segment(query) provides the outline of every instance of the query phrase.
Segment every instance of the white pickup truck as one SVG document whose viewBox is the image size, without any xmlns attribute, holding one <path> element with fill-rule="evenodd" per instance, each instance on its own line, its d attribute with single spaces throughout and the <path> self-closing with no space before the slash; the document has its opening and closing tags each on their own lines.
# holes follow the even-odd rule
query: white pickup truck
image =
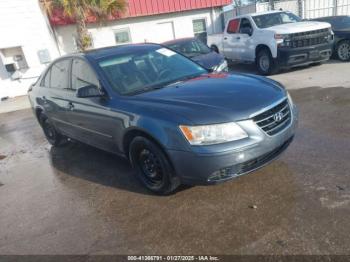
<svg viewBox="0 0 350 262">
<path fill-rule="evenodd" d="M 219 53 L 223 54 L 226 58 L 233 61 L 255 63 L 260 73 L 266 75 L 276 73 L 278 69 L 311 64 L 317 64 L 329 59 L 332 53 L 332 46 L 334 38 L 330 23 L 307 21 L 303 21 L 297 16 L 290 12 L 284 11 L 268 11 L 270 12 L 249 14 L 236 17 L 227 23 L 223 34 L 208 35 L 208 46 Z"/>
</svg>

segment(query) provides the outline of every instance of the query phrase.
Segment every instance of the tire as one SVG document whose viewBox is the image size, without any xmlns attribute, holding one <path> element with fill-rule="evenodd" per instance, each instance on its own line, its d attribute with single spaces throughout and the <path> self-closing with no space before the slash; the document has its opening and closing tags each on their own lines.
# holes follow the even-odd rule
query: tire
<svg viewBox="0 0 350 262">
<path fill-rule="evenodd" d="M 161 148 L 153 142 L 147 138 L 138 136 L 133 139 L 129 147 L 129 158 L 134 169 L 139 179 L 146 188 L 154 193 L 161 195 L 167 195 L 175 191 L 175 190 L 180 184 L 180 180 L 176 175 L 167 157 Z"/>
<path fill-rule="evenodd" d="M 39 120 L 45 136 L 48 142 L 52 145 L 57 147 L 63 145 L 66 140 L 64 138 L 56 129 L 47 117 L 46 115 L 42 114 L 41 114 L 39 118 Z"/>
<path fill-rule="evenodd" d="M 265 75 L 269 75 L 273 74 L 277 72 L 277 67 L 274 61 L 270 52 L 267 48 L 262 48 L 258 53 L 256 59 L 256 65 L 258 70 L 260 74 Z"/>
<path fill-rule="evenodd" d="M 343 40 L 337 44 L 336 50 L 336 54 L 339 59 L 340 60 L 346 62 L 346 61 L 350 61 L 350 40 Z"/>
</svg>

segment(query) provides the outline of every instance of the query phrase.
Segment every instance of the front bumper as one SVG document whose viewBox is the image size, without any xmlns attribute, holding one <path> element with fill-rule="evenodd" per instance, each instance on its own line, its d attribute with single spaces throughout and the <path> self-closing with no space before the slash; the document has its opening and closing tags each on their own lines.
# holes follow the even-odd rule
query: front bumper
<svg viewBox="0 0 350 262">
<path fill-rule="evenodd" d="M 221 146 L 219 150 L 204 150 L 203 152 L 187 151 L 182 151 L 168 150 L 167 153 L 175 169 L 176 173 L 180 178 L 183 184 L 196 185 L 207 185 L 220 183 L 251 172 L 264 166 L 279 156 L 289 145 L 292 141 L 298 124 L 298 112 L 296 107 L 292 105 L 292 119 L 290 125 L 278 134 L 273 136 L 269 136 L 263 131 L 252 121 L 246 121 L 245 126 L 245 130 L 249 130 L 249 140 L 243 147 L 241 143 L 238 147 L 237 142 L 233 142 L 229 147 L 224 150 Z M 226 173 L 226 176 L 219 176 L 220 179 L 211 179 L 214 174 Z"/>
<path fill-rule="evenodd" d="M 288 68 L 305 65 L 309 65 L 309 64 L 321 62 L 329 60 L 332 54 L 333 47 L 333 43 L 324 44 L 315 46 L 300 48 L 278 48 L 278 51 L 276 61 L 277 65 L 281 68 Z"/>
</svg>

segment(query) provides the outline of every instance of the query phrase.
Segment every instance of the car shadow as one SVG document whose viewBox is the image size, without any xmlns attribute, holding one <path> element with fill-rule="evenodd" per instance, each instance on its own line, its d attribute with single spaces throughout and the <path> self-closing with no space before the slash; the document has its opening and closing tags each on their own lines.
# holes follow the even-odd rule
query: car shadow
<svg viewBox="0 0 350 262">
<path fill-rule="evenodd" d="M 236 72 L 241 73 L 254 74 L 259 75 L 259 73 L 257 69 L 256 68 L 255 64 L 248 64 L 231 62 L 229 64 L 229 71 L 230 73 L 234 73 Z M 274 75 L 278 75 L 280 74 L 293 72 L 301 70 L 312 67 L 316 67 L 319 65 L 306 65 L 308 66 L 303 66 L 295 67 L 288 69 L 284 69 L 280 71 L 276 74 Z M 343 62 L 335 59 L 331 59 L 331 60 L 326 61 L 321 64 L 341 64 L 345 62 Z"/>
<path fill-rule="evenodd" d="M 137 178 L 127 159 L 98 149 L 82 143 L 74 141 L 72 141 L 62 147 L 56 147 L 52 146 L 49 152 L 51 164 L 56 170 L 60 172 L 60 179 L 63 180 L 68 176 L 75 177 L 105 186 L 112 187 L 136 193 L 147 195 L 155 195 L 145 188 Z M 188 186 L 181 186 L 173 193 L 176 193 L 189 188 Z"/>
</svg>

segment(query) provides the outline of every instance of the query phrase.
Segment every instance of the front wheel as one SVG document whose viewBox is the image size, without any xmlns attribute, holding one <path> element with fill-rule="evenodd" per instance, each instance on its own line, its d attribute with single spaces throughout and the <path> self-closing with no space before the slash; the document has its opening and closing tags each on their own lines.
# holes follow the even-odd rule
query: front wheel
<svg viewBox="0 0 350 262">
<path fill-rule="evenodd" d="M 341 41 L 337 46 L 336 51 L 337 55 L 340 60 L 345 62 L 350 60 L 350 40 L 343 40 L 345 41 Z"/>
<path fill-rule="evenodd" d="M 277 72 L 277 68 L 274 60 L 273 59 L 271 54 L 270 51 L 265 48 L 259 51 L 256 58 L 256 65 L 259 72 L 263 75 L 269 75 L 273 74 Z"/>
<path fill-rule="evenodd" d="M 131 163 L 133 167 L 136 172 L 137 176 L 144 186 L 151 191 L 157 194 L 165 195 L 173 192 L 181 184 L 173 169 L 169 161 L 164 153 L 160 147 L 153 142 L 146 138 L 142 137 L 137 137 L 133 139 L 130 145 L 129 152 L 129 156 Z"/>
</svg>

